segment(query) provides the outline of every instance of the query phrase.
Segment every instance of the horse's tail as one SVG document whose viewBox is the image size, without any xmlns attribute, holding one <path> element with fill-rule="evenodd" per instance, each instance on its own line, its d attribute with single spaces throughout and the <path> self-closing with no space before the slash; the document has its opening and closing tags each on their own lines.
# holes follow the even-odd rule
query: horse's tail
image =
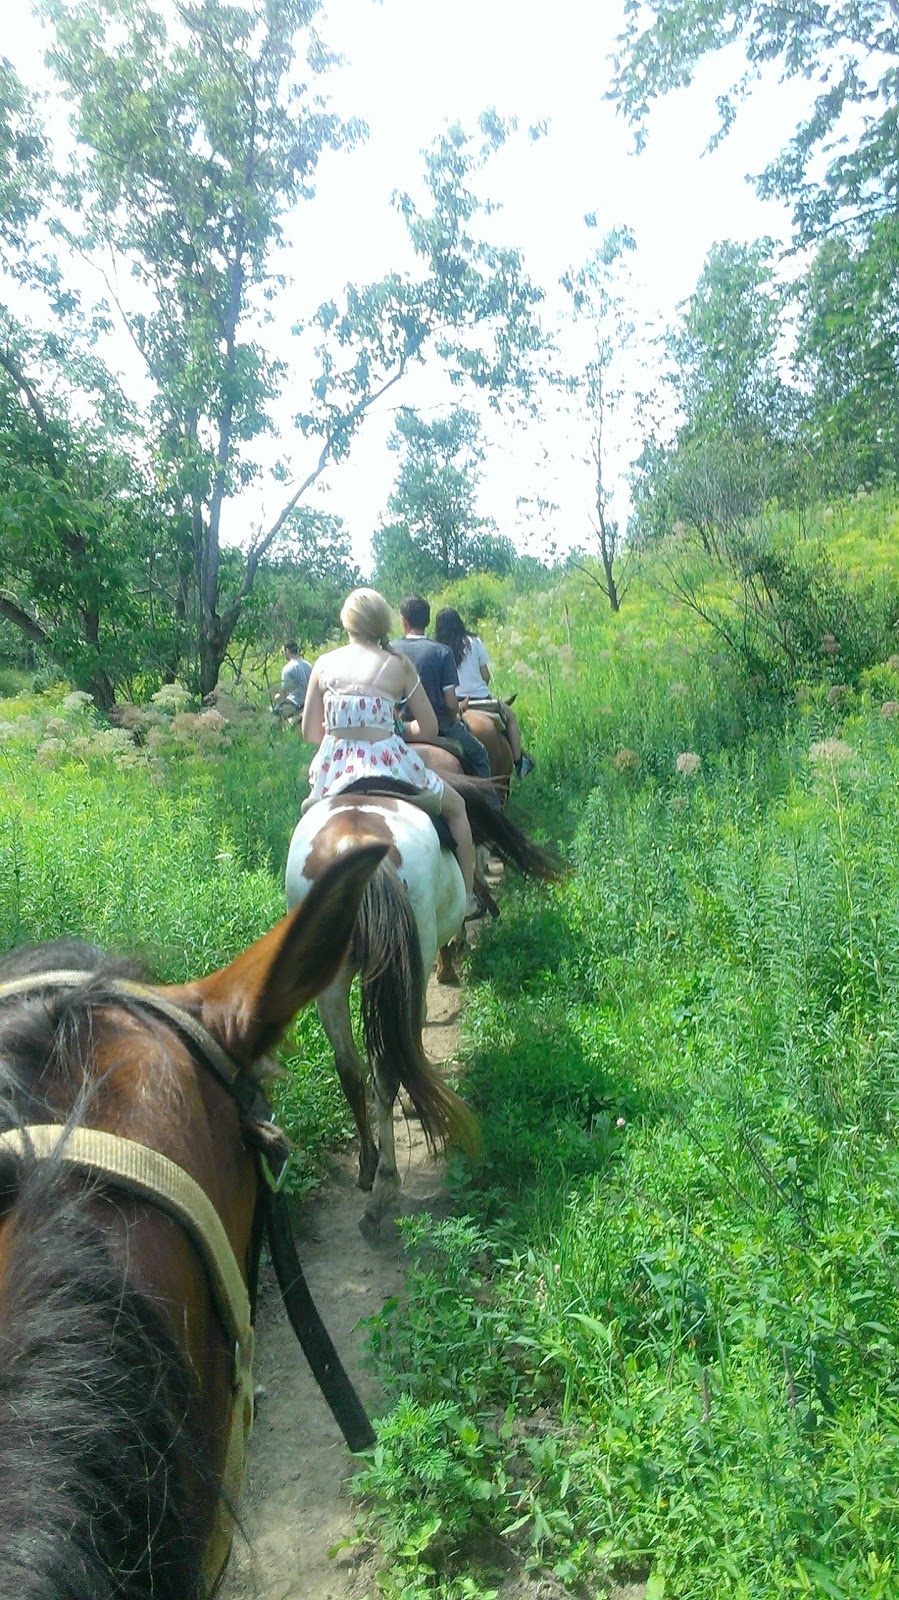
<svg viewBox="0 0 899 1600">
<path fill-rule="evenodd" d="M 362 1023 L 366 1049 L 376 1075 L 391 1096 L 401 1083 L 411 1098 L 430 1149 L 444 1148 L 451 1142 L 459 1142 L 471 1156 L 476 1154 L 481 1143 L 477 1120 L 462 1100 L 444 1083 L 424 1054 L 422 1036 L 427 981 L 416 922 L 407 890 L 389 859 L 380 862 L 364 893 L 353 936 L 351 956 L 360 973 Z"/>
<path fill-rule="evenodd" d="M 551 881 L 564 875 L 567 866 L 555 850 L 539 845 L 489 799 L 489 787 L 478 779 L 454 777 L 448 780 L 464 799 L 475 845 L 485 845 L 505 863 L 526 876 Z"/>
</svg>

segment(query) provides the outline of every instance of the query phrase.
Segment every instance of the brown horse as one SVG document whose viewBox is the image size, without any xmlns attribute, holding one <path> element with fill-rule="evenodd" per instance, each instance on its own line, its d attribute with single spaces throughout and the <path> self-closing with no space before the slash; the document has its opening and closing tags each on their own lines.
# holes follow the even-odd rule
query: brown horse
<svg viewBox="0 0 899 1600">
<path fill-rule="evenodd" d="M 464 769 L 460 760 L 452 751 L 439 745 L 421 742 L 416 742 L 414 748 L 415 752 L 427 767 L 442 777 L 451 779 L 463 776 Z"/>
<path fill-rule="evenodd" d="M 21 951 L 0 962 L 0 1595 L 21 1600 L 201 1600 L 214 1592 L 226 1562 L 252 1404 L 250 1297 L 258 1250 L 257 1163 L 251 1146 L 273 1142 L 254 1065 L 304 1004 L 331 981 L 343 964 L 361 896 L 384 851 L 379 845 L 346 855 L 322 876 L 304 903 L 225 969 L 195 982 L 160 988 L 134 982 L 129 967 L 76 940 Z"/>
<path fill-rule="evenodd" d="M 468 709 L 464 714 L 464 720 L 470 731 L 487 749 L 492 780 L 503 807 L 508 804 L 512 771 L 514 766 L 511 747 L 497 718 L 487 713 Z"/>
</svg>

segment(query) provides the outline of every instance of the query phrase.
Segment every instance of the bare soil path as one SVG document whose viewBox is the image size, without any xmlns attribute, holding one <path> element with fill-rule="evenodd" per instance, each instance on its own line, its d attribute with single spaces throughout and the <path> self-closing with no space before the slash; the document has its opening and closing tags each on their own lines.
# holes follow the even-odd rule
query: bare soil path
<svg viewBox="0 0 899 1600">
<path fill-rule="evenodd" d="M 264 1387 L 250 1445 L 247 1479 L 240 1510 L 244 1536 L 237 1536 L 220 1600 L 359 1600 L 375 1591 L 369 1564 L 349 1551 L 330 1559 L 328 1551 L 352 1533 L 355 1513 L 345 1487 L 353 1462 L 307 1367 L 284 1312 L 273 1277 L 266 1271 L 261 1282 L 257 1331 L 256 1382 Z M 374 1379 L 362 1368 L 363 1334 L 356 1324 L 381 1309 L 385 1300 L 401 1292 L 405 1279 L 405 1263 L 395 1223 L 386 1218 L 378 1245 L 366 1244 L 357 1226 L 365 1199 L 355 1184 L 355 1160 L 350 1153 L 339 1161 L 326 1183 L 300 1211 L 295 1222 L 299 1252 L 315 1302 L 349 1372 L 366 1402 L 377 1412 L 381 1400 Z M 417 1121 L 411 1120 L 397 1130 L 397 1156 L 404 1183 L 399 1215 L 423 1209 L 433 1212 L 446 1211 L 441 1164 L 430 1159 Z M 428 993 L 427 1052 L 436 1063 L 451 1059 L 458 1046 L 459 988 L 438 986 L 432 979 Z"/>
<path fill-rule="evenodd" d="M 249 1450 L 247 1480 L 240 1508 L 243 1535 L 238 1533 L 219 1600 L 368 1600 L 377 1594 L 375 1569 L 365 1552 L 341 1551 L 334 1559 L 327 1553 L 353 1533 L 355 1513 L 347 1488 L 353 1461 L 313 1380 L 286 1317 L 270 1268 L 262 1276 L 257 1327 L 256 1382 L 264 1387 Z M 295 1222 L 299 1252 L 315 1302 L 350 1374 L 375 1414 L 384 1402 L 375 1381 L 362 1365 L 364 1332 L 356 1326 L 404 1288 L 406 1265 L 394 1220 L 385 1219 L 377 1246 L 364 1241 L 357 1225 L 365 1202 L 355 1183 L 356 1159 L 351 1152 L 337 1162 L 328 1180 L 299 1213 Z M 429 1156 L 417 1120 L 397 1129 L 397 1155 L 404 1182 L 398 1215 L 424 1210 L 439 1216 L 449 1210 L 441 1165 Z M 432 1062 L 451 1063 L 458 1050 L 459 988 L 440 986 L 431 978 L 425 1044 Z M 556 1579 L 521 1574 L 505 1580 L 500 1589 L 501 1600 L 569 1600 L 569 1593 Z M 645 1600 L 644 1584 L 617 1587 L 606 1600 Z"/>
</svg>

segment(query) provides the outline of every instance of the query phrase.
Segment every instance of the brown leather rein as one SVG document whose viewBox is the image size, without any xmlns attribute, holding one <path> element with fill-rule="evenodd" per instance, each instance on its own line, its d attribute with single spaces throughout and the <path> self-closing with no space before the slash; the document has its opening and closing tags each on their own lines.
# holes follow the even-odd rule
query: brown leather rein
<svg viewBox="0 0 899 1600">
<path fill-rule="evenodd" d="M 222 1328 L 235 1347 L 232 1408 L 217 1521 L 203 1562 L 207 1596 L 215 1593 L 227 1563 L 233 1532 L 233 1512 L 243 1480 L 246 1444 L 253 1421 L 253 1317 L 251 1302 L 255 1281 L 248 1290 L 217 1211 L 201 1186 L 174 1162 L 150 1148 L 106 1132 L 70 1125 L 40 1124 L 0 1131 L 0 1152 L 7 1150 L 20 1158 L 57 1159 L 97 1175 L 157 1206 L 180 1223 L 201 1257 Z M 316 1379 L 351 1450 L 368 1449 L 375 1441 L 373 1428 L 312 1301 L 295 1248 L 287 1205 L 280 1188 L 288 1142 L 274 1125 L 270 1105 L 254 1077 L 239 1066 L 195 1016 L 147 986 L 122 978 L 105 980 L 102 993 L 90 1002 L 96 1006 L 119 1003 L 142 1007 L 161 1017 L 189 1045 L 196 1060 L 213 1075 L 239 1107 L 244 1135 L 256 1155 L 259 1172 L 259 1202 L 274 1267 L 288 1315 Z M 33 973 L 0 985 L 0 1001 L 37 991 L 97 984 L 95 973 L 67 969 Z"/>
</svg>

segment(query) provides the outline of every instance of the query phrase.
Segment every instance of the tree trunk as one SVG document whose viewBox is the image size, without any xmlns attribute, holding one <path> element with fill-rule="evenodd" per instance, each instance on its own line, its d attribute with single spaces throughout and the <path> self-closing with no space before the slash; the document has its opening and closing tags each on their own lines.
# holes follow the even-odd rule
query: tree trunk
<svg viewBox="0 0 899 1600">
<path fill-rule="evenodd" d="M 617 613 L 620 609 L 620 597 L 614 575 L 612 558 L 603 549 L 602 559 L 605 577 L 606 591 L 612 613 Z"/>
<path fill-rule="evenodd" d="M 90 678 L 86 685 L 87 692 L 91 694 L 96 704 L 101 711 L 108 712 L 115 702 L 115 693 L 112 683 L 104 670 L 98 669 Z"/>
</svg>

